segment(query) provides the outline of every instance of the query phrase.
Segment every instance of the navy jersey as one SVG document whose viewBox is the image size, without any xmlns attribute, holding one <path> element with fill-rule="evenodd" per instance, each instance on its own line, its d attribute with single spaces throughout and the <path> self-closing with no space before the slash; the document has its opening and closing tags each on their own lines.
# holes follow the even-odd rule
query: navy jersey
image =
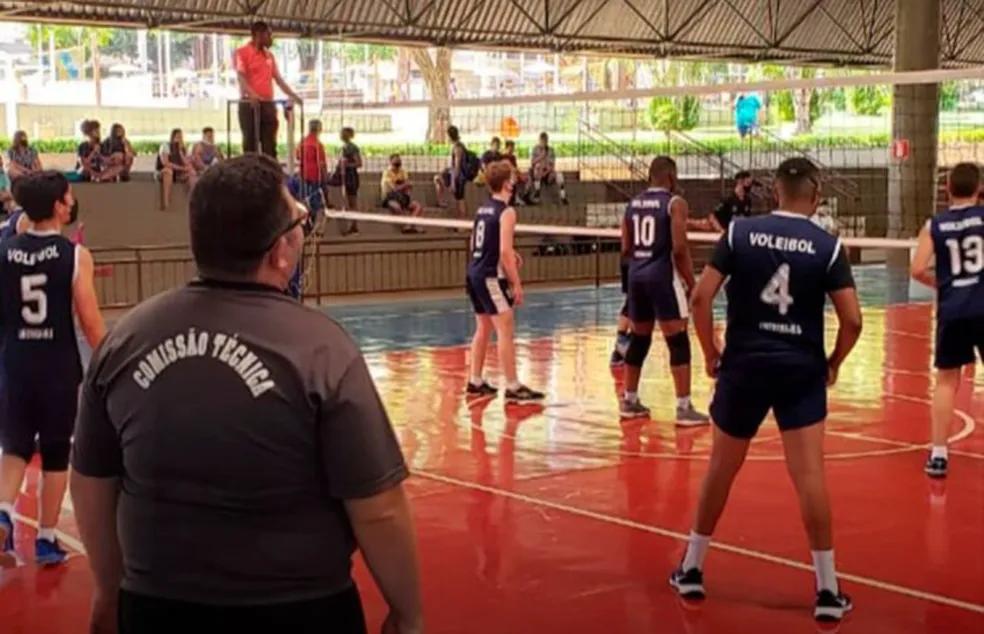
<svg viewBox="0 0 984 634">
<path fill-rule="evenodd" d="M 43 372 L 47 376 L 56 376 L 65 381 L 81 380 L 81 365 L 74 322 L 72 289 L 77 269 L 77 246 L 59 234 L 28 232 L 4 241 L 0 247 L 0 326 L 3 342 L 2 361 L 6 376 L 30 377 L 33 371 Z"/>
<path fill-rule="evenodd" d="M 663 278 L 671 283 L 673 271 L 672 252 L 673 244 L 672 239 L 670 205 L 675 197 L 670 191 L 660 188 L 650 188 L 636 197 L 628 204 L 625 217 L 629 230 L 631 247 L 628 260 L 630 275 L 635 276 L 644 275 L 657 278 Z"/>
<path fill-rule="evenodd" d="M 812 367 L 821 370 L 825 365 L 824 336 L 824 315 L 826 295 L 833 291 L 854 286 L 850 265 L 840 240 L 824 231 L 804 216 L 780 211 L 756 218 L 736 218 L 714 252 L 711 265 L 727 277 L 727 320 L 726 343 L 722 367 L 764 367 L 759 364 Z"/>
<path fill-rule="evenodd" d="M 16 235 L 17 224 L 24 213 L 23 211 L 18 209 L 12 213 L 8 218 L 0 222 L 0 242 Z"/>
<path fill-rule="evenodd" d="M 984 269 L 984 206 L 974 206 L 948 210 L 932 218 L 929 223 L 935 253 L 938 305 L 938 320 L 942 322 L 979 318 L 984 317 L 984 286 L 980 277 Z"/>
<path fill-rule="evenodd" d="M 468 275 L 474 278 L 486 278 L 505 277 L 500 265 L 500 223 L 503 212 L 509 207 L 507 203 L 491 197 L 485 204 L 476 211 L 470 247 L 471 256 L 468 267 Z"/>
</svg>

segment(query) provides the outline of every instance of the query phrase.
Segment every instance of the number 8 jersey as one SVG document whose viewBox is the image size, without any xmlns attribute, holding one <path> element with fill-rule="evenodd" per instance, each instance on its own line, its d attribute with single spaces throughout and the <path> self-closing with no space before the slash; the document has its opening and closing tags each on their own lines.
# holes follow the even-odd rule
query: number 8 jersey
<svg viewBox="0 0 984 634">
<path fill-rule="evenodd" d="M 2 361 L 5 372 L 26 378 L 35 374 L 56 378 L 60 381 L 78 381 L 81 377 L 81 366 L 73 312 L 73 285 L 77 270 L 77 246 L 56 232 L 28 232 L 4 241 L 0 247 L 0 325 L 3 337 Z"/>
<path fill-rule="evenodd" d="M 510 205 L 500 200 L 491 198 L 476 211 L 470 248 L 471 255 L 468 267 L 468 275 L 474 279 L 500 278 L 505 276 L 500 266 L 500 221 L 502 214 Z"/>
<path fill-rule="evenodd" d="M 984 207 L 973 206 L 960 208 L 952 208 L 933 217 L 929 223 L 935 253 L 938 303 L 937 321 L 946 322 L 984 317 L 984 286 L 981 282 L 981 275 L 984 270 Z"/>
<path fill-rule="evenodd" d="M 710 264 L 727 278 L 727 330 L 722 369 L 733 367 L 748 368 L 763 364 L 814 368 L 821 372 L 826 366 L 824 343 L 824 312 L 827 293 L 854 286 L 849 261 L 839 239 L 830 235 L 803 215 L 777 211 L 765 216 L 735 219 L 717 246 Z"/>
</svg>

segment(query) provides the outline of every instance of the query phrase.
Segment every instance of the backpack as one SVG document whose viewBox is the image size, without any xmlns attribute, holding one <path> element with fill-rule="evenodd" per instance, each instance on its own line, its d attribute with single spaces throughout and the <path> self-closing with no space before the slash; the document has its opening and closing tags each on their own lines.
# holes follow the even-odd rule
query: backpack
<svg viewBox="0 0 984 634">
<path fill-rule="evenodd" d="M 466 182 L 474 181 L 481 169 L 481 160 L 475 153 L 465 148 L 464 155 L 464 159 L 461 168 L 461 178 Z"/>
</svg>

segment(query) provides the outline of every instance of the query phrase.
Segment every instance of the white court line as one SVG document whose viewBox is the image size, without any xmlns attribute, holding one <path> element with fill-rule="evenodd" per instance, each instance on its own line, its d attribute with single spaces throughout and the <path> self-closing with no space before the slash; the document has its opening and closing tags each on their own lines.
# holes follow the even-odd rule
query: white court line
<svg viewBox="0 0 984 634">
<path fill-rule="evenodd" d="M 60 530 L 56 529 L 56 536 L 60 542 L 68 546 L 72 549 L 83 555 L 87 554 L 82 542 L 74 537 Z M 37 521 L 31 518 L 15 512 L 14 519 L 37 530 L 39 529 L 39 525 Z"/>
<path fill-rule="evenodd" d="M 546 508 L 610 524 L 651 533 L 686 543 L 689 539 L 688 535 L 667 529 L 623 518 L 533 497 L 499 488 L 487 486 L 429 472 L 414 470 L 413 474 L 419 477 L 512 499 L 532 505 Z M 969 611 L 984 615 L 984 606 L 966 601 L 899 585 L 864 576 L 848 573 L 838 570 L 838 577 L 843 580 L 897 594 Z M 710 547 L 718 550 L 807 572 L 814 574 L 814 567 L 799 561 L 725 543 L 712 541 Z"/>
</svg>

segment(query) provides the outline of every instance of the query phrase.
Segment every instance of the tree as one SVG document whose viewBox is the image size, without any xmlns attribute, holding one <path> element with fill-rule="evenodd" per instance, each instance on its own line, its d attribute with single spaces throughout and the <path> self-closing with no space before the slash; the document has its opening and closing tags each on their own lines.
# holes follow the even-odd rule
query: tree
<svg viewBox="0 0 984 634">
<path fill-rule="evenodd" d="M 428 107 L 428 130 L 427 137 L 428 141 L 436 143 L 447 143 L 447 134 L 446 130 L 450 122 L 450 107 L 449 103 L 451 72 L 452 50 L 442 47 L 434 50 L 433 55 L 429 49 L 419 48 L 410 49 L 411 58 L 421 73 L 430 94 L 431 101 Z"/>
<path fill-rule="evenodd" d="M 884 86 L 868 85 L 853 87 L 848 90 L 848 101 L 850 109 L 857 114 L 871 116 L 879 115 L 891 102 L 891 96 L 888 87 Z"/>
<path fill-rule="evenodd" d="M 651 99 L 647 111 L 647 118 L 653 129 L 663 131 L 669 140 L 672 131 L 691 130 L 699 125 L 701 109 L 700 97 L 693 95 L 657 96 Z M 675 85 L 679 87 L 705 80 L 711 69 L 707 64 L 660 60 L 653 69 L 654 79 L 658 85 Z"/>
</svg>

